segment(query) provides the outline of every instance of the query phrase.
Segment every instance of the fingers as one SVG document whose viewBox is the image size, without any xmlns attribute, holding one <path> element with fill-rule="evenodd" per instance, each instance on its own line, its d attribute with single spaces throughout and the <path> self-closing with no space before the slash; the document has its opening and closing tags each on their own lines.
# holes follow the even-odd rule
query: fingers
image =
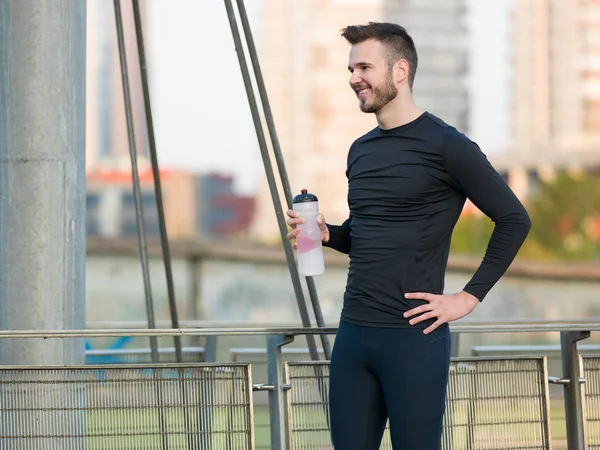
<svg viewBox="0 0 600 450">
<path fill-rule="evenodd" d="M 289 218 L 286 223 L 294 229 L 296 229 L 296 225 L 304 222 L 304 219 L 300 217 L 299 216 L 297 212 L 293 210 L 289 210 L 288 209 L 287 214 Z"/>
<path fill-rule="evenodd" d="M 440 296 L 433 294 L 420 292 L 417 292 L 413 293 L 407 293 L 405 294 L 405 298 L 410 299 L 418 299 L 422 300 L 431 301 L 435 300 L 435 299 Z"/>
<path fill-rule="evenodd" d="M 405 297 L 411 299 L 416 299 L 428 301 L 429 303 L 414 308 L 404 313 L 404 317 L 408 318 L 420 314 L 418 317 L 415 317 L 409 321 L 410 326 L 435 318 L 437 318 L 436 322 L 429 327 L 424 331 L 425 335 L 429 333 L 446 321 L 441 318 L 442 311 L 438 302 L 434 302 L 438 296 L 433 294 L 418 292 L 416 293 L 409 293 L 405 294 Z"/>
<path fill-rule="evenodd" d="M 403 317 L 407 318 L 432 310 L 432 306 L 429 304 L 425 304 L 427 305 L 422 305 L 405 312 Z"/>
<path fill-rule="evenodd" d="M 288 210 L 286 214 L 290 218 L 285 222 L 293 229 L 287 235 L 287 240 L 293 240 L 297 237 L 300 232 L 300 228 L 297 228 L 297 224 L 303 223 L 304 221 L 298 214 L 295 210 Z M 297 250 L 299 245 L 295 242 L 292 242 L 292 250 Z"/>
<path fill-rule="evenodd" d="M 301 231 L 299 228 L 295 228 L 287 234 L 287 238 L 288 240 L 292 240 L 296 238 L 300 232 Z M 293 244 L 296 245 L 296 243 Z"/>
<path fill-rule="evenodd" d="M 327 228 L 326 226 L 326 222 L 324 217 L 323 214 L 319 214 L 317 217 L 317 223 L 319 226 L 321 230 L 325 230 Z"/>
<path fill-rule="evenodd" d="M 417 299 L 429 302 L 428 304 L 421 305 L 404 313 L 404 317 L 408 318 L 418 314 L 423 313 L 419 316 L 414 318 L 409 321 L 410 325 L 414 325 L 427 320 L 437 318 L 437 320 L 427 328 L 424 330 L 424 334 L 429 334 L 443 324 L 452 319 L 452 315 L 448 313 L 448 309 L 444 304 L 444 296 L 434 294 L 418 292 L 404 294 L 406 299 Z"/>
<path fill-rule="evenodd" d="M 427 320 L 437 317 L 437 315 L 435 311 L 430 311 L 410 320 L 409 322 L 411 326 Z"/>
<path fill-rule="evenodd" d="M 440 318 L 430 326 L 424 330 L 424 334 L 429 334 L 443 324 L 447 322 L 447 321 Z"/>
<path fill-rule="evenodd" d="M 325 243 L 329 241 L 329 229 L 326 223 L 326 221 L 323 215 L 324 214 L 319 214 L 317 218 L 317 223 L 321 231 L 321 241 Z"/>
</svg>

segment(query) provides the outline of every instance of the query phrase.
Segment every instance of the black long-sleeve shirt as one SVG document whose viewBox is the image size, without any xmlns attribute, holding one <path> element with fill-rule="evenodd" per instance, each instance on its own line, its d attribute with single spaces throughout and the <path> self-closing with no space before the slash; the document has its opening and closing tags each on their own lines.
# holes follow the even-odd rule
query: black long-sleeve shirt
<svg viewBox="0 0 600 450">
<path fill-rule="evenodd" d="M 403 298 L 407 292 L 425 292 L 442 295 L 452 232 L 467 198 L 496 224 L 481 265 L 463 289 L 481 301 L 509 267 L 529 232 L 531 224 L 526 210 L 477 145 L 464 135 L 427 111 L 410 123 L 388 130 L 377 127 L 354 142 L 349 151 L 347 165 L 349 217 L 341 226 L 328 225 L 331 237 L 324 245 L 349 255 L 350 261 L 341 319 L 353 323 L 372 326 L 411 327 L 403 316 L 404 312 L 426 302 Z M 428 320 L 418 325 L 427 326 L 434 320 Z"/>
</svg>

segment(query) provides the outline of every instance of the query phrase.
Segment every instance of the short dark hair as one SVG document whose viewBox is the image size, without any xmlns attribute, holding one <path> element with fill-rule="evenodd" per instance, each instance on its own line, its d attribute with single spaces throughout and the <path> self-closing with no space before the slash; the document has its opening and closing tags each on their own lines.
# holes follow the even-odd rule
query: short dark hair
<svg viewBox="0 0 600 450">
<path fill-rule="evenodd" d="M 418 57 L 415 45 L 413 40 L 404 27 L 392 23 L 374 22 L 370 22 L 366 25 L 353 25 L 342 29 L 342 35 L 352 46 L 370 39 L 381 42 L 385 47 L 387 51 L 387 58 L 390 69 L 399 59 L 405 59 L 409 64 L 409 72 L 408 79 L 409 87 L 412 88 L 418 64 Z"/>
</svg>

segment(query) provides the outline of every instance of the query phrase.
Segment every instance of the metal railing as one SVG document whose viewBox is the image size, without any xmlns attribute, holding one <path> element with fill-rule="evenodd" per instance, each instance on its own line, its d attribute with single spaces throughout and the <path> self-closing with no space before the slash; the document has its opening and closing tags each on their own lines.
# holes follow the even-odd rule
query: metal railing
<svg viewBox="0 0 600 450">
<path fill-rule="evenodd" d="M 515 358 L 500 358 L 489 359 L 459 358 L 451 360 L 447 396 L 447 403 L 443 426 L 442 448 L 446 450 L 463 449 L 535 449 L 546 450 L 551 448 L 549 410 L 548 377 L 545 357 L 533 358 Z M 330 431 L 327 396 L 329 381 L 329 364 L 325 362 L 308 363 L 288 362 L 286 366 L 286 381 L 291 387 L 288 396 L 289 448 L 311 450 L 333 449 L 329 439 Z M 388 423 L 380 449 L 393 449 Z"/>
<path fill-rule="evenodd" d="M 254 448 L 253 414 L 250 371 L 247 364 L 212 364 L 194 365 L 176 364 L 172 365 L 135 365 L 33 368 L 29 367 L 0 367 L 0 448 L 13 450 L 138 449 L 188 449 L 215 448 L 249 450 Z"/>
<path fill-rule="evenodd" d="M 179 436 L 183 439 L 181 448 L 254 448 L 255 441 L 252 393 L 267 392 L 270 445 L 272 449 L 313 448 L 293 444 L 290 440 L 302 443 L 301 433 L 306 433 L 318 448 L 330 448 L 328 432 L 326 361 L 285 362 L 286 354 L 283 350 L 296 336 L 326 334 L 335 334 L 337 328 L 257 328 L 74 330 L 46 331 L 40 330 L 0 331 L 0 338 L 52 338 L 170 336 L 266 336 L 266 382 L 252 384 L 252 364 L 246 363 L 231 366 L 244 368 L 246 375 L 235 390 L 232 386 L 233 380 L 222 376 L 231 374 L 227 364 L 185 364 L 190 370 L 205 375 L 190 384 L 187 376 L 167 380 L 161 374 L 159 382 L 170 383 L 169 401 L 177 400 L 184 426 L 175 420 L 168 422 L 171 428 L 146 430 L 142 419 L 131 420 L 105 419 L 100 422 L 86 421 L 85 434 L 67 418 L 79 409 L 59 407 L 51 422 L 53 430 L 75 430 L 71 437 L 76 440 L 86 436 L 90 424 L 99 423 L 105 428 L 100 434 L 105 438 L 138 440 L 146 436 Z M 562 374 L 548 375 L 545 357 L 452 358 L 446 413 L 444 420 L 444 448 L 535 448 L 550 448 L 551 434 L 547 404 L 548 386 L 551 382 L 564 388 L 568 450 L 599 448 L 597 428 L 600 421 L 596 404 L 600 396 L 599 361 L 588 356 L 583 359 L 577 350 L 577 342 L 590 336 L 590 331 L 600 331 L 600 322 L 478 323 L 453 323 L 453 333 L 558 332 L 561 338 Z M 2 439 L 10 437 L 13 447 L 2 444 L 1 448 L 55 448 L 50 445 L 41 446 L 30 439 L 58 439 L 66 433 L 33 435 L 28 423 L 53 409 L 42 402 L 54 397 L 67 401 L 64 396 L 49 397 L 48 393 L 61 384 L 60 378 L 52 377 L 54 373 L 75 374 L 79 371 L 94 374 L 93 382 L 106 387 L 103 374 L 116 370 L 133 372 L 146 375 L 158 371 L 174 371 L 179 365 L 136 365 L 124 366 L 94 365 L 76 368 L 0 367 Z M 132 398 L 139 402 L 156 387 L 156 377 L 150 377 L 141 385 L 129 391 L 107 391 L 101 403 L 97 400 L 87 404 L 115 412 L 122 409 L 143 410 L 137 403 L 123 403 L 123 399 Z M 34 404 L 26 392 L 34 383 L 24 378 L 20 390 L 3 383 L 19 370 L 38 374 L 37 382 L 47 390 L 36 391 Z M 227 392 L 206 410 L 208 396 L 201 390 L 215 382 L 222 383 L 213 392 Z M 303 365 L 310 368 L 314 380 L 303 382 L 289 371 L 291 367 L 299 368 Z M 303 412 L 294 398 L 315 400 L 314 414 Z M 156 399 L 143 405 L 168 412 Z M 217 442 L 200 440 L 200 436 L 226 440 Z M 70 378 L 73 387 L 85 379 Z M 228 413 L 237 404 L 239 413 Z M 149 446 L 143 448 L 166 448 L 163 443 L 155 447 Z M 128 443 L 120 443 L 117 448 L 127 448 Z M 321 424 L 310 423 L 320 416 Z M 59 448 L 81 448 L 64 446 Z"/>
<path fill-rule="evenodd" d="M 89 349 L 85 351 L 86 360 L 86 364 L 148 364 L 152 362 L 152 352 L 150 348 L 121 348 L 119 349 Z M 181 352 L 184 362 L 203 362 L 205 353 L 204 347 L 182 347 Z M 176 347 L 161 347 L 157 349 L 157 354 L 161 362 L 176 362 Z"/>
<path fill-rule="evenodd" d="M 585 390 L 585 408 L 584 412 L 585 416 L 585 437 L 588 450 L 600 449 L 600 356 L 593 357 L 591 356 L 584 356 L 582 359 L 583 372 L 586 382 L 584 386 Z"/>
</svg>

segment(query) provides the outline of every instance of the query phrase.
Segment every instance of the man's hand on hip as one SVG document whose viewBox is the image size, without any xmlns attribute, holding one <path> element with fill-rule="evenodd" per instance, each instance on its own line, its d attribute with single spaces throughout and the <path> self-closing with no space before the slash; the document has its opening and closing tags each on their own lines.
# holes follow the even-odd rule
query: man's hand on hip
<svg viewBox="0 0 600 450">
<path fill-rule="evenodd" d="M 476 297 L 462 290 L 461 292 L 454 294 L 439 295 L 427 293 L 408 293 L 404 295 L 408 299 L 418 299 L 427 301 L 428 303 L 412 309 L 404 313 L 404 318 L 409 318 L 419 314 L 422 314 L 409 321 L 412 326 L 427 319 L 438 318 L 433 324 L 424 330 L 425 335 L 430 333 L 441 325 L 448 322 L 460 319 L 472 312 L 479 302 Z"/>
</svg>

